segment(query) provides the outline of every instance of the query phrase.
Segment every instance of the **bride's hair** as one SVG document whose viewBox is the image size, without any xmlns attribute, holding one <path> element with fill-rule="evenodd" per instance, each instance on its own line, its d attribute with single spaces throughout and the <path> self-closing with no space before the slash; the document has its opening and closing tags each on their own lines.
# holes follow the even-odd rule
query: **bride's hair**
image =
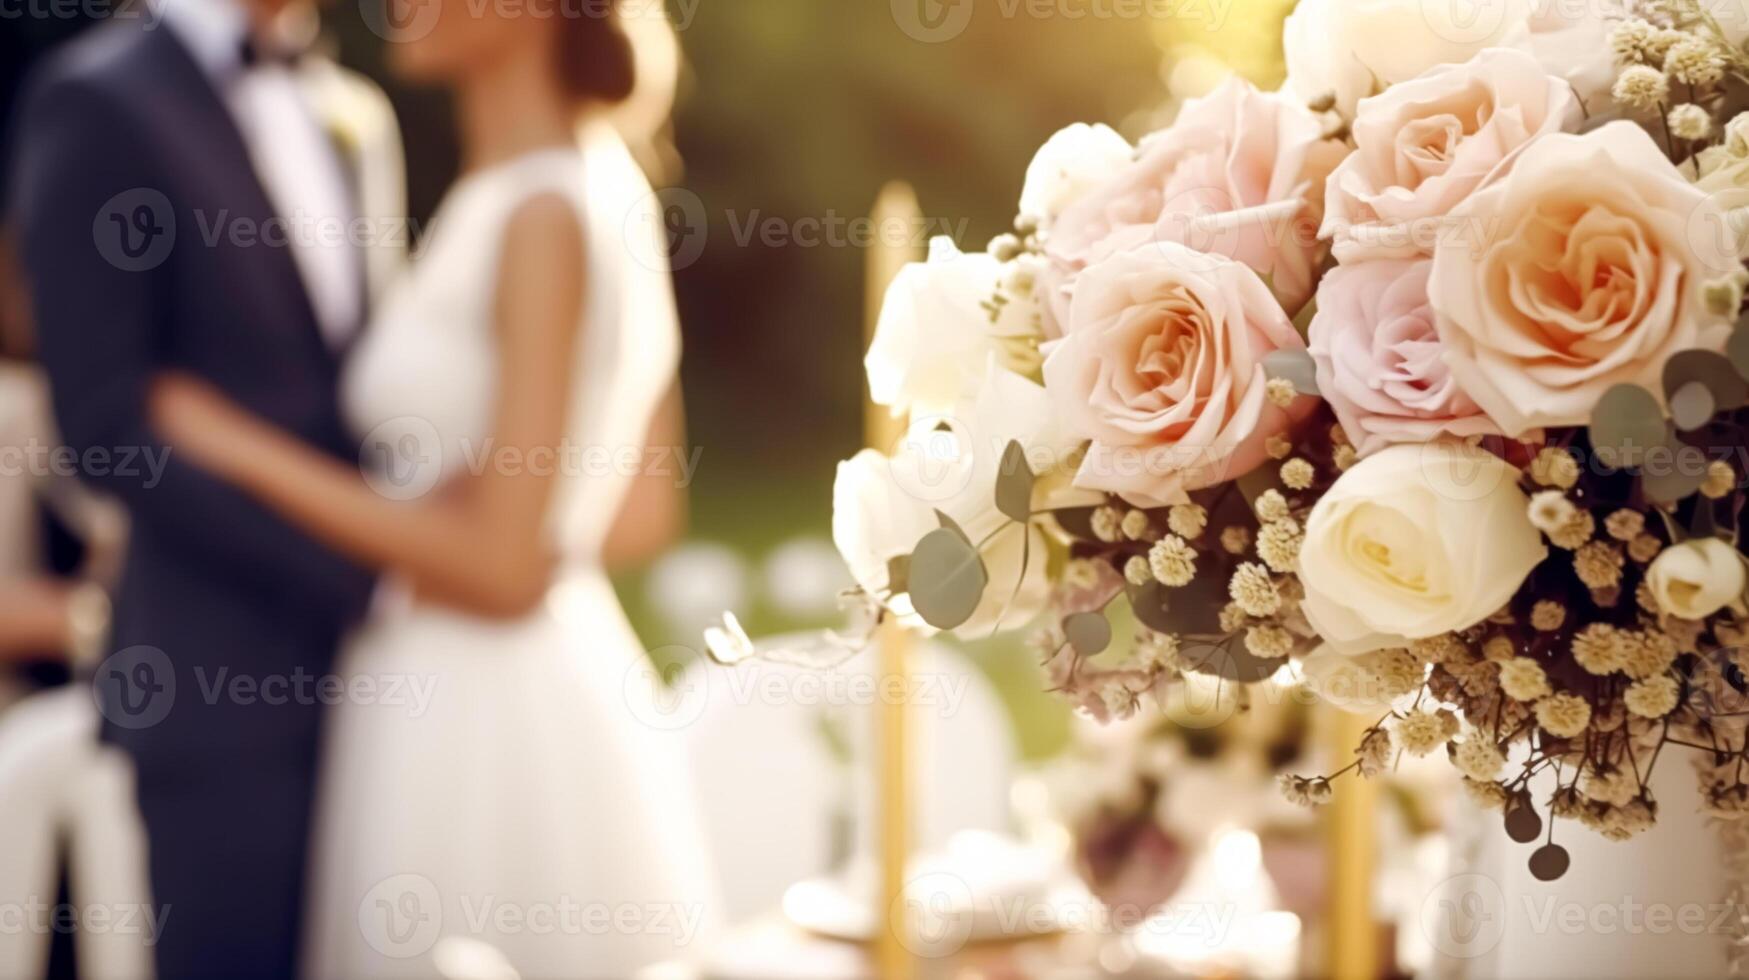
<svg viewBox="0 0 1749 980">
<path fill-rule="evenodd" d="M 559 67 L 562 83 L 570 94 L 580 101 L 610 104 L 621 102 L 632 93 L 635 81 L 634 57 L 631 43 L 621 24 L 617 2 L 604 5 L 602 12 L 590 11 L 580 16 L 560 17 L 559 46 Z"/>
</svg>

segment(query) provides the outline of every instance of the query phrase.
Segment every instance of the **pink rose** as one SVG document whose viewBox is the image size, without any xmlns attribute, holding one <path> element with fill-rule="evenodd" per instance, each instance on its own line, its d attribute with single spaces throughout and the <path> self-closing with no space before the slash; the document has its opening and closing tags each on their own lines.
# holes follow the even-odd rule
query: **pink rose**
<svg viewBox="0 0 1749 980">
<path fill-rule="evenodd" d="M 1108 256 L 1151 242 L 1173 242 L 1236 259 L 1270 280 L 1284 307 L 1295 311 L 1309 298 L 1325 246 L 1317 237 L 1325 178 L 1347 151 L 1341 142 L 1322 138 L 1321 122 L 1302 105 L 1279 94 L 1261 92 L 1248 82 L 1234 77 L 1207 96 L 1187 102 L 1173 124 L 1143 141 L 1136 161 L 1068 206 L 1050 229 L 1045 249 L 1052 262 L 1041 279 L 1047 310 L 1059 327 L 1066 322 L 1078 272 Z"/>
<path fill-rule="evenodd" d="M 1333 239 L 1338 260 L 1429 255 L 1446 228 L 1444 218 L 1485 180 L 1508 165 L 1525 145 L 1540 135 L 1560 131 L 1577 122 L 1581 108 L 1567 83 L 1547 73 L 1533 56 L 1513 49 L 1488 49 L 1461 64 L 1443 65 L 1361 101 L 1352 128 L 1356 149 L 1329 177 L 1322 235 Z"/>
<path fill-rule="evenodd" d="M 1460 386 L 1512 438 L 1538 427 L 1585 424 L 1603 392 L 1619 383 L 1635 383 L 1660 394 L 1662 367 L 1674 352 L 1695 348 L 1721 351 L 1732 327 L 1705 309 L 1701 285 L 1740 267 L 1721 230 L 1728 226 L 1718 203 L 1688 181 L 1645 131 L 1629 121 L 1616 121 L 1583 135 L 1549 134 L 1530 143 L 1508 172 L 1473 194 L 1451 214 L 1459 225 L 1484 233 L 1471 240 L 1443 239 L 1436 249 L 1428 288 L 1447 362 Z"/>
<path fill-rule="evenodd" d="M 1475 403 L 1461 391 L 1441 358 L 1445 350 L 1438 337 L 1427 290 L 1431 259 L 1379 259 L 1340 266 L 1325 276 L 1318 290 L 1318 310 L 1309 327 L 1309 348 L 1317 366 L 1317 385 L 1361 455 L 1368 455 L 1393 443 L 1430 441 L 1441 434 L 1462 437 L 1499 431 Z"/>
<path fill-rule="evenodd" d="M 1311 410 L 1314 400 L 1300 397 L 1288 412 L 1267 400 L 1263 357 L 1275 349 L 1305 346 L 1281 307 L 1256 273 L 1235 261 L 1164 241 L 1108 256 L 1079 275 L 1065 338 L 1050 345 L 1044 367 L 1045 385 L 1065 426 L 1092 443 L 1074 481 L 1077 486 L 1116 493 L 1144 507 L 1184 500 L 1185 492 L 1243 475 L 1266 459 L 1265 442 Z"/>
</svg>

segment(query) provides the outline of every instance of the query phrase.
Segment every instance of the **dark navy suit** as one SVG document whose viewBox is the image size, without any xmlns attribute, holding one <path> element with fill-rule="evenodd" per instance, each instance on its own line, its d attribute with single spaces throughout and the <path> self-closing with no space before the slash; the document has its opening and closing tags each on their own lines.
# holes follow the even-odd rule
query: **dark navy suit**
<svg viewBox="0 0 1749 980">
<path fill-rule="evenodd" d="M 155 901 L 170 908 L 157 954 L 161 977 L 278 977 L 293 973 L 322 708 L 314 679 L 330 669 L 342 631 L 363 615 L 373 578 L 174 453 L 157 483 L 145 465 L 123 465 L 126 454 L 163 448 L 142 414 L 153 373 L 171 366 L 204 376 L 257 414 L 342 459 L 358 458 L 337 414 L 337 356 L 324 341 L 294 260 L 283 245 L 208 239 L 214 229 L 267 221 L 274 213 L 221 96 L 172 31 L 118 21 L 93 30 L 40 65 L 28 83 L 13 135 L 10 214 L 33 297 L 42 358 L 50 375 L 61 432 L 94 484 L 121 497 L 133 516 L 131 549 L 116 600 L 112 656 L 94 678 L 106 739 L 133 755 L 148 838 Z"/>
</svg>

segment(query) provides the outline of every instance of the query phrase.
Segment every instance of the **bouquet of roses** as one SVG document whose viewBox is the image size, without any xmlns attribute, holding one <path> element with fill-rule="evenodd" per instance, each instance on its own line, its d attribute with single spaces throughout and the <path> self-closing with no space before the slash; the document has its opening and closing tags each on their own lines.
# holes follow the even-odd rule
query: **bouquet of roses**
<svg viewBox="0 0 1749 980">
<path fill-rule="evenodd" d="M 968 637 L 1034 623 L 1050 682 L 1095 717 L 1122 717 L 1162 700 L 1188 671 L 1249 685 L 1285 670 L 1360 684 L 1388 709 L 1336 774 L 1284 780 L 1292 799 L 1321 803 L 1336 775 L 1374 776 L 1399 753 L 1446 752 L 1476 799 L 1501 811 L 1516 840 L 1541 838 L 1546 813 L 1625 840 L 1654 822 L 1648 775 L 1666 744 L 1702 754 L 1702 804 L 1724 818 L 1749 814 L 1746 566 L 1740 539 L 1749 397 L 1749 325 L 1738 324 L 1748 282 L 1733 207 L 1749 203 L 1749 13 L 1726 19 L 1687 0 L 1652 0 L 1609 10 L 1539 11 L 1502 0 L 1483 17 L 1447 17 L 1425 0 L 1304 0 L 1285 25 L 1288 82 L 1274 93 L 1231 79 L 1133 147 L 1107 127 L 1076 125 L 1055 136 L 1031 162 L 1014 230 L 972 255 L 943 240 L 892 284 L 866 364 L 872 396 L 911 426 L 891 455 L 867 450 L 840 465 L 835 491 L 834 539 L 877 615 Z M 1552 841 L 1534 853 L 1535 873 L 1558 877 L 1568 858 Z M 1532 776 L 1555 773 L 1553 796 L 1532 796 Z"/>
</svg>

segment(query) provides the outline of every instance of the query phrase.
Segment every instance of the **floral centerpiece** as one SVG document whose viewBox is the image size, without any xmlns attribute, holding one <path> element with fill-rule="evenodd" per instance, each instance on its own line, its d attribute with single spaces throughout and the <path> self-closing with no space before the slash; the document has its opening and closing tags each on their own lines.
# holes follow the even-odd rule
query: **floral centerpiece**
<svg viewBox="0 0 1749 980">
<path fill-rule="evenodd" d="M 1566 12 L 1503 1 L 1482 18 L 1449 16 L 1425 0 L 1304 0 L 1285 24 L 1288 81 L 1274 93 L 1233 78 L 1133 146 L 1104 125 L 1074 125 L 1049 141 L 1030 164 L 1014 230 L 972 255 L 943 240 L 893 282 L 866 365 L 872 397 L 911 425 L 891 454 L 866 450 L 839 466 L 834 536 L 874 617 L 969 637 L 1031 625 L 1052 687 L 1101 720 L 1156 709 L 1190 673 L 1250 686 L 1282 672 L 1345 677 L 1390 706 L 1335 773 L 1285 778 L 1288 796 L 1309 805 L 1329 799 L 1332 779 L 1374 777 L 1398 754 L 1446 753 L 1477 800 L 1500 811 L 1513 838 L 1536 842 L 1532 871 L 1558 878 L 1569 860 L 1552 835 L 1555 817 L 1625 840 L 1655 821 L 1648 776 L 1670 746 L 1701 753 L 1706 775 L 1696 801 L 1723 818 L 1749 814 L 1745 561 L 1741 541 L 1749 372 L 1738 206 L 1749 202 L 1748 17 L 1730 22 L 1685 0 Z M 748 645 L 732 628 L 712 642 L 739 657 Z M 1532 776 L 1554 773 L 1552 796 L 1532 796 Z"/>
</svg>

